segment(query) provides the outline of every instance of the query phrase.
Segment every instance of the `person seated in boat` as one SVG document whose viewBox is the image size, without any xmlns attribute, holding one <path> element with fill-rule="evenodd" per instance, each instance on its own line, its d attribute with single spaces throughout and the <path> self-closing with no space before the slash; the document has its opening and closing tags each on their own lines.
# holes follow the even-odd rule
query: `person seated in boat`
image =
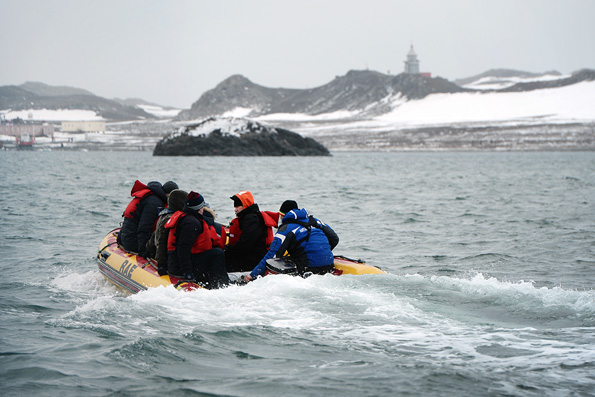
<svg viewBox="0 0 595 397">
<path fill-rule="evenodd" d="M 231 222 L 229 228 L 229 240 L 225 250 L 225 255 L 226 267 L 228 272 L 234 272 L 249 271 L 253 269 L 267 252 L 270 244 L 273 239 L 273 226 L 277 227 L 278 219 L 278 213 L 266 211 L 267 212 L 261 212 L 250 191 L 241 191 L 229 198 L 233 200 L 234 210 L 236 216 Z"/>
<path fill-rule="evenodd" d="M 160 208 L 159 217 L 157 223 L 156 228 L 151 237 L 148 241 L 146 246 L 149 257 L 153 258 L 156 260 L 158 268 L 157 268 L 159 275 L 163 276 L 168 274 L 168 262 L 167 243 L 169 230 L 165 228 L 165 224 L 175 212 L 183 210 L 188 192 L 178 189 L 173 189 L 168 196 L 167 207 L 163 208 Z"/>
<path fill-rule="evenodd" d="M 212 226 L 215 232 L 214 239 L 214 245 L 224 250 L 226 245 L 227 239 L 227 232 L 224 226 L 216 221 L 217 215 L 215 211 L 214 211 L 207 202 L 203 208 L 204 209 L 203 216 L 209 225 L 213 225 Z"/>
<path fill-rule="evenodd" d="M 320 220 L 310 215 L 309 214 L 308 218 L 311 225 L 318 228 L 322 230 L 326 236 L 329 242 L 332 251 L 337 246 L 339 242 L 339 238 L 335 231 L 329 226 Z M 293 200 L 287 200 L 282 203 L 279 212 L 280 215 L 283 216 L 290 211 L 299 208 L 297 202 Z"/>
<path fill-rule="evenodd" d="M 214 219 L 209 216 L 204 216 L 206 203 L 202 195 L 192 190 L 186 197 L 184 209 L 180 211 L 176 211 L 165 224 L 165 228 L 169 229 L 168 242 L 168 273 L 172 276 L 191 281 L 196 281 L 204 284 L 209 288 L 219 288 L 228 285 L 229 279 L 225 266 L 225 257 L 223 249 L 223 235 L 219 235 L 214 225 Z M 220 233 L 225 233 L 223 228 Z"/>
<path fill-rule="evenodd" d="M 332 250 L 338 242 L 338 237 L 331 227 L 316 218 L 309 216 L 306 209 L 298 209 L 295 201 L 289 200 L 283 203 L 279 211 L 282 216 L 281 224 L 267 253 L 249 275 L 244 276 L 244 281 L 250 281 L 266 273 L 266 261 L 274 257 L 283 257 L 286 251 L 296 265 L 300 274 L 311 272 L 315 274 L 324 274 L 334 271 L 334 258 Z M 326 233 L 322 229 L 327 228 L 327 233 L 332 236 L 333 243 L 332 248 Z"/>
<path fill-rule="evenodd" d="M 160 182 L 154 181 L 150 182 L 146 185 L 136 180 L 131 191 L 131 195 L 133 198 L 125 210 L 123 215 L 124 219 L 117 239 L 118 243 L 126 250 L 144 257 L 148 255 L 146 245 L 154 229 L 159 213 L 159 208 L 165 206 L 167 202 L 167 196 L 173 189 L 177 188 L 177 184 L 171 181 L 166 183 L 167 191 L 165 190 Z"/>
</svg>

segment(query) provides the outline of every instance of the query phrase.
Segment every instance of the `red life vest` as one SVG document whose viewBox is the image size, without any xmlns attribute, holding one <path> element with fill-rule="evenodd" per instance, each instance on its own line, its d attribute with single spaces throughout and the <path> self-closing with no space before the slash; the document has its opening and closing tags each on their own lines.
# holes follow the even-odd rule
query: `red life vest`
<svg viewBox="0 0 595 397">
<path fill-rule="evenodd" d="M 241 230 L 239 226 L 239 218 L 237 217 L 231 221 L 228 234 L 229 236 L 228 244 L 231 245 L 235 244 L 238 241 L 241 234 Z"/>
<path fill-rule="evenodd" d="M 212 226 L 208 227 L 212 230 L 213 236 L 213 245 L 218 248 L 225 249 L 225 245 L 227 240 L 227 232 L 224 226 L 220 224 L 220 233 L 219 231 L 218 233 L 216 228 Z"/>
<path fill-rule="evenodd" d="M 278 227 L 279 212 L 266 211 L 262 211 L 261 213 L 263 217 L 265 223 L 266 229 L 266 247 L 268 251 L 272 242 L 274 238 L 274 234 L 273 227 Z"/>
<path fill-rule="evenodd" d="M 205 220 L 201 220 L 203 227 L 203 232 L 199 235 L 198 235 L 191 248 L 191 253 L 196 254 L 215 248 L 215 247 L 224 248 L 224 242 L 226 238 L 225 229 L 221 227 L 222 233 L 218 234 L 214 226 L 210 226 Z M 172 251 L 176 249 L 177 243 L 177 228 L 179 224 L 179 220 L 186 216 L 187 214 L 181 211 L 176 211 L 165 224 L 165 228 L 169 229 L 168 240 L 168 251 Z"/>
<path fill-rule="evenodd" d="M 131 195 L 133 198 L 126 208 L 124 212 L 123 216 L 129 218 L 133 218 L 136 210 L 141 200 L 145 197 L 154 193 L 149 189 L 148 189 L 146 185 L 137 180 L 136 180 L 131 190 Z"/>
<path fill-rule="evenodd" d="M 169 229 L 168 237 L 167 250 L 170 251 L 174 251 L 176 247 L 176 242 L 177 237 L 175 232 L 176 232 L 178 220 L 187 215 L 181 211 L 175 211 L 172 215 L 167 221 L 164 226 L 167 229 Z"/>
<path fill-rule="evenodd" d="M 214 241 L 213 237 L 217 235 L 213 228 L 206 223 L 208 222 L 201 220 L 203 227 L 203 232 L 198 236 L 193 245 L 191 249 L 191 254 L 196 254 L 215 248 Z"/>
</svg>

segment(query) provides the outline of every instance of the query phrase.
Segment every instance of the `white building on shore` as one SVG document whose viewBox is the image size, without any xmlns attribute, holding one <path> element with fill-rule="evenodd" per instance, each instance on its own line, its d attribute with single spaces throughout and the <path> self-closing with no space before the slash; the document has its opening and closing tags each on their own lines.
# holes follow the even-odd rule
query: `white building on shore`
<svg viewBox="0 0 595 397">
<path fill-rule="evenodd" d="M 106 125 L 105 121 L 62 121 L 61 126 L 61 132 L 102 132 L 106 130 Z"/>
</svg>

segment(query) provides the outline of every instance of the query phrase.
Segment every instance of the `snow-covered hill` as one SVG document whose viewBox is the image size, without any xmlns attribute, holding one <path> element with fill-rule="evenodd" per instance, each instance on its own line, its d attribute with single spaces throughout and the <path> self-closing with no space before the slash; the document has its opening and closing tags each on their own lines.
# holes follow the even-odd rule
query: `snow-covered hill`
<svg viewBox="0 0 595 397">
<path fill-rule="evenodd" d="M 397 79 L 376 73 L 352 73 L 316 90 L 288 90 L 278 91 L 251 86 L 257 94 L 256 102 L 250 102 L 250 94 L 240 101 L 219 102 L 216 108 L 221 112 L 218 116 L 248 117 L 261 123 L 294 131 L 306 137 L 312 137 L 332 150 L 353 149 L 422 150 L 467 149 L 514 150 L 595 150 L 595 71 L 584 70 L 568 76 L 555 73 L 535 74 L 482 74 L 464 82 L 464 86 L 454 90 L 452 83 L 441 80 L 434 80 L 403 78 Z M 133 141 L 135 147 L 148 148 L 165 135 L 189 124 L 201 122 L 204 118 L 171 121 L 178 111 L 145 104 L 141 106 L 145 112 L 161 115 L 162 119 L 132 122 L 108 123 L 111 147 Z M 81 110 L 30 110 L 6 113 L 7 118 L 47 120 L 93 120 L 97 115 L 93 112 Z M 236 77 L 223 88 L 242 88 L 246 81 Z M 267 105 L 267 100 L 285 97 L 283 105 Z M 296 112 L 287 95 L 293 96 L 297 108 L 305 111 Z M 321 101 L 327 103 L 316 111 L 314 104 Z M 372 84 L 375 88 L 367 94 L 365 84 Z M 384 88 L 377 85 L 388 81 L 391 85 Z M 226 97 L 234 98 L 232 92 L 226 92 Z M 275 111 L 291 108 L 295 111 Z M 100 142 L 101 136 L 92 136 Z"/>
<path fill-rule="evenodd" d="M 386 100 L 391 110 L 383 114 L 372 117 L 362 117 L 361 112 L 338 112 L 314 115 L 282 113 L 259 116 L 257 120 L 289 128 L 305 136 L 313 137 L 332 149 L 471 149 L 475 148 L 537 150 L 556 149 L 595 150 L 595 81 L 584 81 L 579 83 L 559 87 L 517 92 L 471 92 L 431 94 L 421 99 L 409 100 L 398 95 Z"/>
<path fill-rule="evenodd" d="M 84 121 L 107 120 L 94 110 L 72 109 L 43 109 L 8 110 L 0 111 L 7 120 L 19 118 L 25 120 L 45 121 L 49 122 L 72 121 Z M 159 119 L 170 119 L 176 117 L 182 109 L 166 108 L 155 105 L 138 105 L 137 107 L 147 113 Z"/>
<path fill-rule="evenodd" d="M 18 86 L 0 86 L 0 115 L 7 120 L 18 118 L 25 120 L 46 121 L 91 121 L 95 120 L 118 121 L 143 120 L 158 118 L 171 118 L 177 115 L 182 109 L 169 108 L 147 102 L 140 99 L 109 99 L 98 96 L 84 89 L 62 86 L 52 86 L 37 82 L 27 82 Z"/>
<path fill-rule="evenodd" d="M 533 73 L 522 71 L 506 69 L 493 69 L 478 75 L 461 79 L 455 80 L 455 83 L 465 88 L 476 90 L 499 90 L 507 88 L 519 83 L 524 83 L 542 81 L 550 81 L 564 79 L 572 75 L 564 75 L 556 71 L 550 71 L 542 73 Z"/>
<path fill-rule="evenodd" d="M 432 78 L 421 75 L 403 73 L 395 76 L 368 70 L 351 70 L 344 76 L 339 76 L 327 84 L 311 89 L 292 89 L 263 87 L 238 74 L 225 80 L 213 89 L 206 92 L 192 105 L 191 109 L 182 111 L 178 118 L 182 120 L 191 120 L 230 113 L 237 113 L 238 108 L 248 112 L 244 116 L 254 117 L 277 113 L 303 113 L 313 115 L 341 111 L 354 111 L 367 114 L 380 114 L 391 110 L 387 106 L 387 100 L 396 96 L 412 99 L 419 99 L 433 93 L 450 93 L 466 91 L 462 87 L 440 77 Z"/>
</svg>

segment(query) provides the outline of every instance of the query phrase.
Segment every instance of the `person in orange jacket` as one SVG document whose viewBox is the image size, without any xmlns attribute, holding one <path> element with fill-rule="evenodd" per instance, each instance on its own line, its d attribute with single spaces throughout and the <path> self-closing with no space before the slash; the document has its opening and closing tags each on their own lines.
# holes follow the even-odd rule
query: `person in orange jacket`
<svg viewBox="0 0 595 397">
<path fill-rule="evenodd" d="M 226 267 L 228 272 L 239 272 L 252 270 L 260 260 L 266 253 L 273 237 L 272 227 L 276 227 L 278 220 L 278 213 L 268 212 L 270 211 L 261 212 L 258 205 L 254 202 L 254 198 L 251 192 L 247 191 L 241 191 L 229 198 L 233 200 L 236 217 L 231 221 L 229 229 L 229 241 L 225 251 L 225 255 Z"/>
</svg>

